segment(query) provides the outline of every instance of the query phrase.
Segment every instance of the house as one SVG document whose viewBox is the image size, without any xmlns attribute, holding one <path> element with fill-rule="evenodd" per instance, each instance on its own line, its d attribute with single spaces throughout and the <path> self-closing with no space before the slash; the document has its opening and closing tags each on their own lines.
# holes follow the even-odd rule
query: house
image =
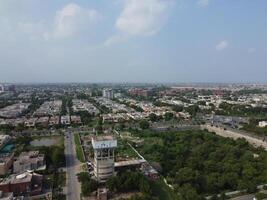
<svg viewBox="0 0 267 200">
<path fill-rule="evenodd" d="M 64 125 L 70 125 L 71 121 L 70 120 L 70 116 L 68 115 L 64 115 L 66 116 L 61 116 L 61 124 Z"/>
<path fill-rule="evenodd" d="M 81 120 L 80 116 L 71 116 L 71 123 L 77 124 L 81 124 Z"/>
<path fill-rule="evenodd" d="M 57 125 L 58 125 L 60 120 L 59 117 L 60 116 L 52 116 L 51 118 L 50 116 L 49 123 L 50 126 Z"/>
<path fill-rule="evenodd" d="M 14 197 L 13 192 L 8 192 L 6 193 L 0 192 L 0 200 L 15 200 Z"/>
<path fill-rule="evenodd" d="M 259 125 L 259 127 L 263 128 L 267 126 L 267 121 L 260 121 L 258 125 Z"/>
<path fill-rule="evenodd" d="M 149 179 L 154 180 L 158 179 L 159 175 L 157 171 L 150 165 L 147 163 L 143 163 L 141 166 L 141 170 L 145 176 L 147 176 Z"/>
<path fill-rule="evenodd" d="M 26 119 L 24 123 L 25 126 L 30 128 L 34 127 L 36 122 L 37 118 L 28 118 L 30 119 Z"/>
<path fill-rule="evenodd" d="M 24 195 L 37 195 L 41 193 L 42 191 L 42 186 L 43 176 L 35 173 L 27 172 L 25 172 L 17 175 L 13 174 L 8 177 L 1 180 L 0 183 L 0 191 L 2 191 L 4 193 L 11 193 L 11 192 L 15 195 L 13 196 Z"/>
<path fill-rule="evenodd" d="M 31 151 L 27 152 L 22 152 L 18 158 L 14 161 L 13 168 L 13 172 L 16 173 L 20 173 L 24 172 L 28 170 L 41 170 L 46 168 L 44 156 L 44 154 L 39 154 L 39 151 Z"/>
<path fill-rule="evenodd" d="M 0 156 L 0 175 L 6 175 L 11 167 L 12 167 L 13 162 L 14 158 L 14 153 L 1 153 Z"/>
<path fill-rule="evenodd" d="M 41 117 L 37 119 L 36 124 L 38 125 L 42 125 L 40 126 L 46 127 L 48 125 L 49 117 Z"/>
</svg>

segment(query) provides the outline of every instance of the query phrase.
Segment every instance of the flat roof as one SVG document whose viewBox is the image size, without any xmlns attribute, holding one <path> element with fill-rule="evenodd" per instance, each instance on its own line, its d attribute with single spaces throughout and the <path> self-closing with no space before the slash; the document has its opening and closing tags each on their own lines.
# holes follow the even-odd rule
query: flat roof
<svg viewBox="0 0 267 200">
<path fill-rule="evenodd" d="M 95 136 L 91 138 L 95 141 L 104 141 L 115 140 L 115 137 L 111 135 L 101 135 L 99 136 Z"/>
<path fill-rule="evenodd" d="M 134 165 L 138 165 L 143 163 L 146 162 L 144 159 L 140 159 L 138 160 L 129 160 L 125 161 L 115 162 L 115 167 L 120 167 Z"/>
<path fill-rule="evenodd" d="M 102 136 L 96 136 L 92 137 L 92 145 L 94 149 L 112 148 L 118 147 L 117 146 L 117 141 L 115 137 L 111 135 L 102 135 L 104 136 L 100 135 Z"/>
</svg>

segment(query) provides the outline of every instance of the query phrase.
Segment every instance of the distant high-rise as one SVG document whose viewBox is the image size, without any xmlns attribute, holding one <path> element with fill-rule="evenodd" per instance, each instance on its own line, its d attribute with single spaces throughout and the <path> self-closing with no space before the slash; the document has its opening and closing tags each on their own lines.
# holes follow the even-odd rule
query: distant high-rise
<svg viewBox="0 0 267 200">
<path fill-rule="evenodd" d="M 103 89 L 103 97 L 109 99 L 113 99 L 114 97 L 114 93 L 112 89 Z"/>
<path fill-rule="evenodd" d="M 14 85 L 10 85 L 8 88 L 8 90 L 12 92 L 16 92 L 16 86 Z"/>
<path fill-rule="evenodd" d="M 0 85 L 0 93 L 3 93 L 5 91 L 4 86 L 5 85 Z"/>
</svg>

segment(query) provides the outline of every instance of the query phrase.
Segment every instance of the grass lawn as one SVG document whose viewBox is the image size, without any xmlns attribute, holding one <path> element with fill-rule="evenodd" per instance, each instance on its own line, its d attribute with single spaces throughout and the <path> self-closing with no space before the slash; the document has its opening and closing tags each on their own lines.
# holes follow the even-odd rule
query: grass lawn
<svg viewBox="0 0 267 200">
<path fill-rule="evenodd" d="M 127 143 L 126 141 L 119 138 L 118 139 L 118 146 L 116 150 L 116 153 L 117 157 L 133 158 L 137 159 L 139 158 L 138 156 L 133 150 Z"/>
<path fill-rule="evenodd" d="M 79 136 L 77 133 L 73 135 L 75 136 L 74 137 L 76 148 L 76 155 L 79 161 L 81 162 L 85 162 L 84 156 L 83 155 L 83 151 L 80 143 Z"/>
</svg>

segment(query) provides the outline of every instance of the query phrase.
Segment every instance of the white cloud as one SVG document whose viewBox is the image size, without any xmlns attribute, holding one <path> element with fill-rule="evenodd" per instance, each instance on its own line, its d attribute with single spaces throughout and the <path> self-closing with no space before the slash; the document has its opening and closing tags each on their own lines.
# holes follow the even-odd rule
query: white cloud
<svg viewBox="0 0 267 200">
<path fill-rule="evenodd" d="M 208 6 L 210 2 L 210 0 L 198 0 L 197 4 L 204 7 Z"/>
<path fill-rule="evenodd" d="M 122 42 L 132 37 L 137 36 L 150 36 L 155 34 L 160 31 L 166 20 L 168 15 L 168 10 L 174 2 L 173 0 L 123 0 L 124 6 L 122 11 L 115 23 L 115 27 L 118 32 L 110 37 L 105 41 L 104 45 L 110 45 L 115 43 Z"/>
<path fill-rule="evenodd" d="M 46 33 L 44 37 L 48 38 L 51 36 L 57 38 L 64 38 L 72 36 L 88 30 L 92 24 L 94 24 L 99 20 L 100 16 L 100 15 L 96 10 L 92 9 L 84 8 L 76 4 L 68 4 L 60 10 L 57 13 L 54 20 L 54 28 L 52 32 L 53 33 Z"/>
<path fill-rule="evenodd" d="M 216 46 L 216 50 L 220 51 L 226 49 L 229 45 L 228 41 L 224 40 L 222 41 L 220 41 Z"/>
<path fill-rule="evenodd" d="M 121 33 L 130 35 L 141 36 L 147 36 L 152 35 L 158 32 L 162 27 L 166 19 L 167 15 L 167 11 L 170 5 L 171 1 L 167 0 L 126 0 L 124 6 L 123 10 L 116 22 L 115 26 Z"/>
<path fill-rule="evenodd" d="M 6 18 L 0 16 L 0 23 L 1 27 L 5 27 L 4 35 L 10 36 L 14 35 L 16 37 L 25 37 L 31 40 L 46 39 L 46 40 L 50 39 L 65 38 L 82 34 L 87 34 L 91 30 L 93 25 L 101 19 L 100 14 L 96 10 L 80 6 L 76 4 L 67 4 L 61 9 L 55 12 L 55 13 L 51 20 L 45 19 L 45 18 L 38 21 L 32 19 L 23 15 L 19 18 L 11 15 L 6 14 Z"/>
</svg>

